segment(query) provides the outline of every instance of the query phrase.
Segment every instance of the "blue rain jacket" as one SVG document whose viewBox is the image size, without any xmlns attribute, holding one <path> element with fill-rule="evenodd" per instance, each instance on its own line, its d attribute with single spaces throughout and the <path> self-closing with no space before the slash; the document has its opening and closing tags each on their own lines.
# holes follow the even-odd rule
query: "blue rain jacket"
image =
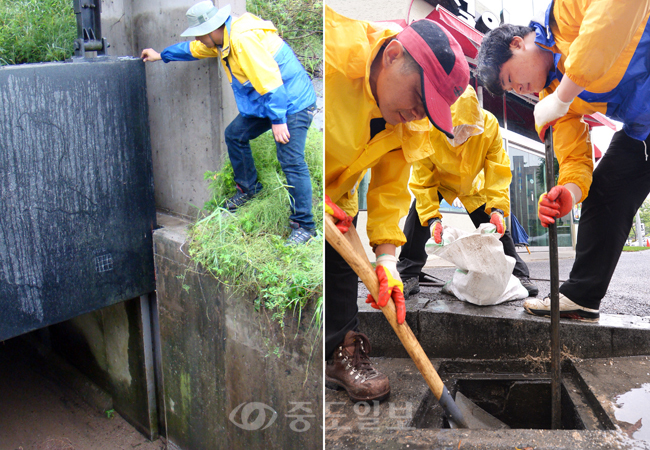
<svg viewBox="0 0 650 450">
<path fill-rule="evenodd" d="M 645 140 L 650 133 L 650 28 L 648 24 L 650 0 L 554 0 L 549 6 L 544 17 L 531 22 L 530 26 L 536 30 L 536 43 L 554 53 L 555 69 L 547 78 L 547 87 L 539 94 L 542 99 L 556 89 L 563 76 L 567 76 L 577 84 L 586 89 L 572 102 L 568 114 L 559 119 L 554 127 L 554 149 L 560 165 L 559 184 L 574 183 L 582 189 L 583 197 L 579 202 L 586 198 L 592 179 L 592 149 L 587 126 L 582 119 L 584 115 L 599 112 L 623 123 L 624 132 L 634 139 Z"/>
<path fill-rule="evenodd" d="M 163 61 L 189 61 L 214 57 L 219 57 L 233 89 L 239 112 L 244 116 L 269 118 L 273 124 L 286 123 L 287 115 L 294 114 L 314 104 L 316 97 L 310 78 L 291 49 L 278 35 L 276 29 L 270 21 L 265 21 L 248 13 L 235 20 L 229 18 L 226 23 L 223 46 L 219 48 L 208 48 L 198 40 L 182 42 L 166 48 L 161 54 Z"/>
</svg>

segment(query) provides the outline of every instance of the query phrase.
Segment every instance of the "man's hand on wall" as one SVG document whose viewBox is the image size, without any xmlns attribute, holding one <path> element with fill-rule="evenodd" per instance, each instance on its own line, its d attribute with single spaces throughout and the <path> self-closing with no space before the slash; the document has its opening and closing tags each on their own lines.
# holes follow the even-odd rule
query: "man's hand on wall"
<svg viewBox="0 0 650 450">
<path fill-rule="evenodd" d="M 145 62 L 151 62 L 161 60 L 161 58 L 160 53 L 151 48 L 147 48 L 142 51 L 141 55 L 141 59 Z"/>
<path fill-rule="evenodd" d="M 283 124 L 272 124 L 272 131 L 276 142 L 284 144 L 288 143 L 290 138 L 290 134 L 288 130 L 287 123 Z"/>
</svg>

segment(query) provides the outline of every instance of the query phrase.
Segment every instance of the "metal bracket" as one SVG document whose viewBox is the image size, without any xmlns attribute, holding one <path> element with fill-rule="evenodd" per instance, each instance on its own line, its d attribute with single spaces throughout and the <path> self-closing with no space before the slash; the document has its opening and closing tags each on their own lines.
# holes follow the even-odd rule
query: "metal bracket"
<svg viewBox="0 0 650 450">
<path fill-rule="evenodd" d="M 74 43 L 75 57 L 86 57 L 85 53 L 88 51 L 94 51 L 99 56 L 107 54 L 107 49 L 110 45 L 102 35 L 101 30 L 101 0 L 74 0 L 74 12 L 76 16 L 77 24 L 77 38 Z"/>
</svg>

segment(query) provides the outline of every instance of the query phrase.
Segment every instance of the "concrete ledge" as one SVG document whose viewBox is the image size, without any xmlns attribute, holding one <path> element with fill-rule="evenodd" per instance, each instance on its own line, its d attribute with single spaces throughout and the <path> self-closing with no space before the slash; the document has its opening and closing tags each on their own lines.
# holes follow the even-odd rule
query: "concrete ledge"
<svg viewBox="0 0 650 450">
<path fill-rule="evenodd" d="M 359 433 L 353 437 L 347 436 L 336 439 L 327 438 L 326 445 L 327 450 L 340 449 L 352 449 L 356 450 L 371 449 L 446 449 L 452 450 L 460 448 L 470 450 L 511 450 L 515 448 L 523 449 L 528 448 L 561 450 L 570 449 L 574 450 L 623 449 L 641 449 L 645 447 L 636 447 L 622 433 L 613 431 L 514 430 L 502 431 L 437 429 L 439 430 L 410 430 L 406 432 L 385 434 L 367 433 Z"/>
<path fill-rule="evenodd" d="M 391 394 L 387 401 L 353 404 L 344 391 L 326 390 L 326 449 L 333 449 L 459 449 L 554 449 L 577 449 L 581 450 L 604 449 L 649 449 L 650 443 L 632 437 L 641 426 L 641 421 L 634 424 L 617 419 L 614 405 L 621 394 L 640 388 L 635 394 L 643 390 L 642 386 L 650 380 L 650 376 L 645 373 L 650 363 L 647 357 L 609 359 L 595 359 L 576 363 L 579 376 L 584 379 L 585 387 L 602 405 L 611 419 L 614 430 L 606 431 L 596 424 L 594 428 L 588 429 L 549 430 L 544 429 L 472 430 L 452 430 L 414 421 L 430 392 L 415 365 L 410 359 L 392 358 L 373 358 L 377 369 L 389 377 L 391 385 Z M 442 408 L 435 402 L 430 408 L 432 415 L 443 416 Z M 446 360 L 431 360 L 435 368 L 440 371 Z M 568 374 L 564 378 L 564 383 L 572 388 Z M 644 413 L 637 410 L 633 422 Z M 451 387 L 447 379 L 447 388 Z"/>
<path fill-rule="evenodd" d="M 225 286 L 186 257 L 186 224 L 175 219 L 173 224 L 159 214 L 159 222 L 164 228 L 155 231 L 154 238 L 167 431 L 169 448 L 191 449 L 248 448 L 286 449 L 318 448 L 322 447 L 323 393 L 322 375 L 323 365 L 322 344 L 312 342 L 313 336 L 306 332 L 314 311 L 303 311 L 299 323 L 297 314 L 286 318 L 284 328 L 280 327 L 266 311 L 255 311 L 252 297 Z"/>
<path fill-rule="evenodd" d="M 526 314 L 521 307 L 502 305 L 482 307 L 451 299 L 440 293 L 435 300 L 421 302 L 417 299 L 407 301 L 407 321 L 428 356 L 438 358 L 472 358 L 483 359 L 516 358 L 546 354 L 550 351 L 550 320 Z M 643 317 L 616 315 L 601 315 L 600 323 L 585 323 L 561 319 L 560 338 L 564 351 L 578 358 L 601 358 L 621 356 L 650 355 L 650 317 Z M 359 299 L 360 330 L 368 335 L 373 348 L 373 356 L 397 357 L 404 358 L 409 357 L 381 312 L 374 310 L 365 304 L 365 299 Z"/>
</svg>

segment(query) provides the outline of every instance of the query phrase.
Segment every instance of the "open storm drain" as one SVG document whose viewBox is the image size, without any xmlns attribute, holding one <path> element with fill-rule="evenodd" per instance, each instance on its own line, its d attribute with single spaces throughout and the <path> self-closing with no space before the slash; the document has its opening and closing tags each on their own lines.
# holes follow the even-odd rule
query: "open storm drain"
<svg viewBox="0 0 650 450">
<path fill-rule="evenodd" d="M 490 362 L 486 361 L 479 363 L 443 363 L 438 371 L 454 398 L 459 391 L 475 404 L 513 429 L 551 429 L 551 382 L 549 373 L 523 371 L 524 367 L 519 363 Z M 581 430 L 588 429 L 597 430 L 614 429 L 613 425 L 600 405 L 584 388 L 571 364 L 567 361 L 563 368 L 563 380 L 561 388 L 561 428 L 565 430 Z M 450 428 L 442 409 L 431 392 L 428 392 L 421 402 L 410 425 L 416 428 Z"/>
</svg>

